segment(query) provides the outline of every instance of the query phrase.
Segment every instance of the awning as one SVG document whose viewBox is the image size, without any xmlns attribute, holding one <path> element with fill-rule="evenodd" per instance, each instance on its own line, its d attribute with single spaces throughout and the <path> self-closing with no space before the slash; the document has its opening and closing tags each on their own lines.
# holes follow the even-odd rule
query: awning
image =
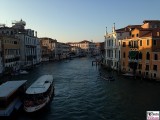
<svg viewBox="0 0 160 120">
<path fill-rule="evenodd" d="M 132 59 L 136 59 L 138 54 L 138 51 L 129 51 L 129 58 Z"/>
</svg>

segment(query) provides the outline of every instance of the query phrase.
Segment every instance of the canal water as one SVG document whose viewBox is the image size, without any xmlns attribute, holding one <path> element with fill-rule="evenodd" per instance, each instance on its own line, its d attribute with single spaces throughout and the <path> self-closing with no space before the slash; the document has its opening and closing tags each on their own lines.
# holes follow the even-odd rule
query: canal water
<svg viewBox="0 0 160 120">
<path fill-rule="evenodd" d="M 116 73 L 110 73 L 104 69 L 96 66 L 92 66 L 92 58 L 76 58 L 76 59 L 57 62 L 44 63 L 30 72 L 28 75 L 24 75 L 13 77 L 13 79 L 24 79 L 28 80 L 28 86 L 35 80 L 42 75 L 47 74 L 52 74 L 54 77 L 55 91 L 55 95 L 49 107 L 42 112 L 38 114 L 27 114 L 23 111 L 18 114 L 17 119 L 22 120 L 146 120 L 146 111 L 160 111 L 160 83 L 153 82 L 140 80 L 136 80 L 128 78 L 121 76 Z M 110 76 L 108 75 L 113 74 L 115 81 L 107 81 L 102 77 Z"/>
</svg>

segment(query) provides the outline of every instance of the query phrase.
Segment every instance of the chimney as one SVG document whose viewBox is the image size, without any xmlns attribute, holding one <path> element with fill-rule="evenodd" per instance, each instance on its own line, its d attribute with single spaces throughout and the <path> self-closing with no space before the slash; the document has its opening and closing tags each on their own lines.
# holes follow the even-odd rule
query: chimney
<svg viewBox="0 0 160 120">
<path fill-rule="evenodd" d="M 35 31 L 35 37 L 37 37 L 37 31 Z"/>
<path fill-rule="evenodd" d="M 112 28 L 112 32 L 115 32 L 115 22 Z"/>
</svg>

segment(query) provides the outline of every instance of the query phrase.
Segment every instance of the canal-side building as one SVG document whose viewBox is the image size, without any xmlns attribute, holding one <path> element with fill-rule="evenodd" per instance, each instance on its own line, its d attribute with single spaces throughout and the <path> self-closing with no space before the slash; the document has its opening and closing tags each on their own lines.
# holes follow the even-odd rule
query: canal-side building
<svg viewBox="0 0 160 120">
<path fill-rule="evenodd" d="M 41 63 L 42 59 L 42 51 L 41 47 L 40 40 L 39 38 L 35 38 L 37 39 L 36 42 L 36 64 L 37 64 Z"/>
<path fill-rule="evenodd" d="M 42 61 L 41 60 L 41 59 L 39 55 L 40 54 L 41 54 L 40 46 L 39 41 L 39 39 L 37 37 L 37 32 L 33 32 L 35 31 L 30 29 L 25 29 L 26 23 L 25 21 L 21 20 L 20 21 L 16 21 L 12 22 L 12 27 L 8 27 L 4 26 L 0 28 L 0 34 L 2 35 L 13 36 L 20 39 L 20 61 L 21 61 L 20 63 L 22 67 L 26 67 L 30 66 L 29 67 L 33 65 L 37 64 Z"/>
<path fill-rule="evenodd" d="M 12 23 L 12 28 L 16 30 L 17 30 L 18 33 L 14 35 L 17 37 L 21 40 L 20 52 L 21 60 L 21 65 L 24 67 L 30 67 L 34 65 L 39 63 L 40 62 L 40 58 L 38 57 L 41 57 L 36 55 L 41 54 L 36 52 L 40 52 L 39 50 L 40 46 L 39 42 L 39 38 L 37 38 L 37 32 L 33 32 L 35 31 L 30 29 L 25 29 L 25 25 L 26 25 L 25 21 L 19 20 L 21 21 L 16 21 Z"/>
<path fill-rule="evenodd" d="M 69 42 L 66 44 L 69 44 L 71 46 L 75 46 L 81 48 L 81 46 L 79 42 Z"/>
<path fill-rule="evenodd" d="M 57 42 L 56 47 L 56 60 L 61 60 L 62 58 L 63 51 L 62 50 L 62 44 L 59 42 Z"/>
<path fill-rule="evenodd" d="M 95 43 L 95 47 L 94 54 L 97 55 L 104 55 L 102 53 L 104 49 L 104 42 L 97 42 Z"/>
<path fill-rule="evenodd" d="M 105 61 L 105 42 L 101 42 L 100 45 L 100 53 L 101 59 L 101 63 L 102 65 Z"/>
<path fill-rule="evenodd" d="M 119 68 L 119 41 L 118 41 L 116 32 L 115 27 L 115 23 L 113 27 L 112 28 L 112 32 L 110 33 L 108 33 L 106 29 L 106 33 L 104 37 L 105 37 L 105 65 L 109 68 L 113 68 L 111 69 L 118 70 Z"/>
<path fill-rule="evenodd" d="M 94 55 L 96 47 L 95 42 L 94 44 L 91 40 L 91 42 L 87 40 L 84 40 L 80 42 L 79 41 L 81 49 L 83 49 L 87 55 L 91 56 Z"/>
<path fill-rule="evenodd" d="M 3 51 L 2 48 L 2 38 L 0 36 L 0 76 L 1 76 L 4 70 L 3 59 L 3 57 L 2 54 L 3 56 L 2 51 Z"/>
<path fill-rule="evenodd" d="M 140 28 L 138 27 L 142 28 L 141 27 L 140 25 L 130 25 L 126 27 L 125 26 L 125 31 L 121 31 L 123 32 L 122 34 L 126 33 L 125 34 L 125 35 L 124 39 L 123 36 L 120 41 L 121 42 L 120 46 L 121 44 L 120 50 L 121 54 L 120 59 L 121 57 L 121 71 L 124 72 L 131 72 L 131 67 L 130 69 L 129 64 L 131 61 L 135 61 L 134 57 L 133 60 L 129 59 L 130 58 L 129 56 L 129 52 L 132 50 L 133 50 L 133 51 L 137 49 L 137 42 L 130 42 L 130 41 L 132 38 L 132 31 L 136 28 Z M 136 44 L 132 46 L 131 46 L 132 44 Z M 129 49 L 132 47 L 133 49 Z"/>
<path fill-rule="evenodd" d="M 66 43 L 71 46 L 71 53 L 69 53 L 77 56 L 82 56 L 86 55 L 86 54 L 85 50 L 81 48 L 81 44 L 78 42 L 68 42 L 70 43 Z"/>
<path fill-rule="evenodd" d="M 128 39 L 131 37 L 131 30 L 137 27 L 140 27 L 140 25 L 129 25 L 123 28 L 117 29 L 116 31 L 117 39 L 119 43 L 118 44 L 118 55 L 119 59 L 118 57 L 119 61 L 119 69 L 117 70 L 124 72 L 126 71 L 126 68 L 123 66 L 127 66 L 129 64 L 125 62 L 126 52 L 127 51 L 129 50 L 126 48 L 127 40 Z"/>
<path fill-rule="evenodd" d="M 85 54 L 84 50 L 79 47 L 75 46 L 71 46 L 71 53 L 76 55 L 77 56 L 81 57 L 85 56 Z"/>
<path fill-rule="evenodd" d="M 46 37 L 42 37 L 44 38 L 40 38 L 42 51 L 42 61 L 44 61 L 55 60 L 56 58 L 56 50 L 57 40 L 55 39 L 50 38 Z"/>
<path fill-rule="evenodd" d="M 93 55 L 95 53 L 96 47 L 95 43 L 91 42 L 87 40 L 83 40 L 83 41 L 78 42 L 66 43 L 69 44 L 71 46 L 73 46 L 80 47 L 85 54 L 88 55 Z"/>
<path fill-rule="evenodd" d="M 145 20 L 142 25 L 132 28 L 130 32 L 130 37 L 127 38 L 122 40 L 121 58 L 122 70 L 124 72 L 130 72 L 138 76 L 150 79 L 160 79 L 160 71 L 159 73 L 160 67 L 160 63 L 158 59 L 158 56 L 160 56 L 160 47 L 159 43 L 160 39 L 160 21 L 158 20 Z"/>
<path fill-rule="evenodd" d="M 124 53 L 126 49 L 124 47 L 126 43 L 125 44 L 126 40 L 126 39 L 130 38 L 131 34 L 131 30 L 137 26 L 138 25 L 130 25 L 123 28 L 117 29 L 116 28 L 116 32 L 118 43 L 118 64 L 119 62 L 118 66 L 119 64 L 118 71 L 122 71 L 125 72 L 125 68 L 123 66 L 126 64 L 121 61 L 124 61 L 125 57 L 122 56 L 125 56 L 125 53 Z"/>
<path fill-rule="evenodd" d="M 69 54 L 71 50 L 71 46 L 65 43 L 61 43 L 62 53 L 62 59 L 65 59 L 69 57 Z"/>
<path fill-rule="evenodd" d="M 56 59 L 59 60 L 65 59 L 68 58 L 71 51 L 71 46 L 69 44 L 60 42 L 57 42 L 56 49 Z"/>
<path fill-rule="evenodd" d="M 19 70 L 20 68 L 20 39 L 14 37 L 6 36 L 0 36 L 0 40 L 2 45 L 1 44 L 2 52 L 2 58 L 4 70 L 5 73 L 9 72 L 13 72 Z M 3 72 L 3 69 L 2 70 Z"/>
</svg>

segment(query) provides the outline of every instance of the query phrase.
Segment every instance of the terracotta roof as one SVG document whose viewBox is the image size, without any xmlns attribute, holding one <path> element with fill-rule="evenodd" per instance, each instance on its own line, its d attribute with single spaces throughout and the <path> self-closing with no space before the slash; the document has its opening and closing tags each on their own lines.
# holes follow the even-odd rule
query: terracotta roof
<svg viewBox="0 0 160 120">
<path fill-rule="evenodd" d="M 133 29 L 138 28 L 142 28 L 141 25 L 128 25 L 127 28 Z"/>
<path fill-rule="evenodd" d="M 154 22 L 160 22 L 160 20 L 144 20 L 143 23 Z"/>
<path fill-rule="evenodd" d="M 119 28 L 121 29 L 117 29 L 114 31 L 119 32 L 124 32 L 125 30 L 125 28 Z"/>
<path fill-rule="evenodd" d="M 136 28 L 141 29 L 141 25 L 129 25 L 123 28 L 117 29 L 116 32 L 129 32 L 131 30 Z"/>
<path fill-rule="evenodd" d="M 141 35 L 140 37 L 148 37 L 152 36 L 152 32 L 150 31 L 148 31 L 148 32 Z"/>
<path fill-rule="evenodd" d="M 84 40 L 78 43 L 85 43 L 86 42 L 91 43 L 91 42 L 87 40 Z"/>
</svg>

